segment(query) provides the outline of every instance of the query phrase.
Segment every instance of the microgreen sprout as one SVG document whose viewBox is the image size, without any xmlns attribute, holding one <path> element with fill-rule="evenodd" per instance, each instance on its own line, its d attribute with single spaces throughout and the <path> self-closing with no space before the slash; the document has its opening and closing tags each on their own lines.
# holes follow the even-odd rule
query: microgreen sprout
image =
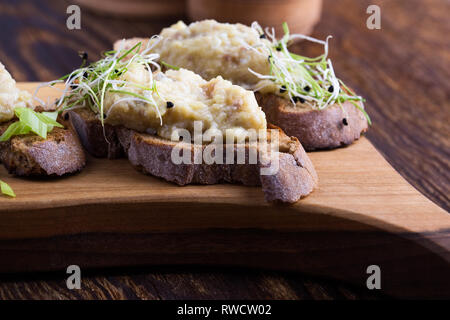
<svg viewBox="0 0 450 320">
<path fill-rule="evenodd" d="M 142 48 L 142 42 L 136 44 L 130 49 L 123 49 L 124 40 L 119 49 L 105 52 L 103 59 L 92 63 L 87 66 L 83 66 L 66 75 L 60 79 L 43 84 L 43 86 L 52 86 L 57 83 L 64 83 L 64 87 L 58 100 L 56 106 L 60 112 L 76 108 L 84 107 L 88 107 L 99 116 L 102 125 L 104 125 L 105 116 L 104 109 L 105 97 L 107 92 L 116 93 L 126 96 L 114 102 L 111 108 L 116 104 L 125 101 L 137 101 L 148 103 L 156 108 L 161 121 L 162 119 L 155 101 L 153 97 L 153 93 L 157 93 L 156 83 L 153 78 L 152 71 L 161 71 L 160 65 L 156 62 L 159 58 L 159 54 L 149 53 L 152 49 L 160 40 L 159 36 L 155 36 L 155 41 L 149 41 L 146 48 Z M 147 85 L 124 80 L 120 78 L 128 69 L 132 63 L 142 64 L 149 72 L 149 80 Z M 135 93 L 137 87 L 141 89 L 142 94 Z"/>
<path fill-rule="evenodd" d="M 178 70 L 181 68 L 167 63 L 165 61 L 161 61 L 161 64 L 168 69 Z"/>
<path fill-rule="evenodd" d="M 251 49 L 258 54 L 265 55 L 270 67 L 270 74 L 264 74 L 258 73 L 249 68 L 250 72 L 262 80 L 253 90 L 257 91 L 262 89 L 266 86 L 275 84 L 281 94 L 286 95 L 294 105 L 298 101 L 304 102 L 315 109 L 321 110 L 332 104 L 338 104 L 342 107 L 342 103 L 349 101 L 362 111 L 370 124 L 370 119 L 364 109 L 364 99 L 357 95 L 344 84 L 341 80 L 336 77 L 332 63 L 328 56 L 328 42 L 331 36 L 328 36 L 325 41 L 320 40 L 307 36 L 299 34 L 290 34 L 287 24 L 283 22 L 283 29 L 284 33 L 283 37 L 279 40 L 275 37 L 275 32 L 273 28 L 263 30 L 257 22 L 254 22 L 251 27 L 256 32 L 259 37 L 258 45 L 253 46 L 247 45 L 247 49 Z M 318 57 L 312 58 L 292 53 L 288 49 L 289 44 L 296 39 L 303 39 L 323 45 L 324 49 L 324 53 Z"/>
</svg>

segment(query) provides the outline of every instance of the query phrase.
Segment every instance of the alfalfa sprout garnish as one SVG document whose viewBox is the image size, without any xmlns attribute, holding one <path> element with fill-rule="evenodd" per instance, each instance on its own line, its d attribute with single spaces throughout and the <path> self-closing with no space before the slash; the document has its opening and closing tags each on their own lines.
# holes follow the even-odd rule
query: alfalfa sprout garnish
<svg viewBox="0 0 450 320">
<path fill-rule="evenodd" d="M 141 64 L 148 70 L 157 71 L 161 70 L 160 65 L 156 62 L 159 58 L 159 54 L 151 53 L 152 48 L 158 43 L 159 37 L 155 36 L 156 40 L 141 51 L 142 43 L 138 43 L 128 50 L 121 48 L 117 50 L 108 51 L 104 53 L 104 58 L 100 60 L 79 68 L 59 79 L 42 85 L 45 86 L 52 86 L 57 83 L 64 83 L 64 87 L 56 104 L 57 110 L 62 111 L 83 107 L 89 107 L 93 112 L 97 114 L 103 126 L 105 118 L 104 107 L 105 96 L 107 92 L 120 94 L 124 97 L 116 101 L 115 104 L 125 101 L 138 101 L 154 105 L 162 122 L 156 102 L 153 97 L 153 93 L 158 94 L 155 82 L 153 78 L 152 72 L 149 72 L 149 80 L 147 85 L 132 82 L 123 80 L 119 77 L 127 72 L 129 67 L 132 63 Z M 135 90 L 130 90 L 132 87 L 142 89 L 142 94 L 136 93 Z"/>
<path fill-rule="evenodd" d="M 307 104 L 315 109 L 321 110 L 333 104 L 339 104 L 342 108 L 342 103 L 349 101 L 364 114 L 370 124 L 370 119 L 364 108 L 363 102 L 365 101 L 362 97 L 357 95 L 344 84 L 341 80 L 336 77 L 332 63 L 328 56 L 328 42 L 331 36 L 328 36 L 325 41 L 299 34 L 290 34 L 287 23 L 283 23 L 284 36 L 279 40 L 276 38 L 274 29 L 264 29 L 255 21 L 251 27 L 259 36 L 260 40 L 257 45 L 253 46 L 246 44 L 247 48 L 253 50 L 258 54 L 267 55 L 267 60 L 270 66 L 270 74 L 264 74 L 258 73 L 249 68 L 249 71 L 261 80 L 254 90 L 258 91 L 267 86 L 273 86 L 275 83 L 279 93 L 289 98 L 294 105 L 299 101 Z M 303 39 L 323 45 L 325 51 L 322 55 L 312 58 L 296 54 L 289 52 L 288 47 L 294 39 Z"/>
</svg>

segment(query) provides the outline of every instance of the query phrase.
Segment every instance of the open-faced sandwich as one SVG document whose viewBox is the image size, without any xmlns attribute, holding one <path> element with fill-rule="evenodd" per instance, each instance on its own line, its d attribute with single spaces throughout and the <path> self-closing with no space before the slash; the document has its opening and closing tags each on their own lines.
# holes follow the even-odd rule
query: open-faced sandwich
<svg viewBox="0 0 450 320">
<path fill-rule="evenodd" d="M 213 20 L 206 20 L 185 25 L 182 21 L 160 32 L 161 41 L 155 38 L 148 39 L 136 38 L 116 42 L 114 47 L 124 46 L 129 49 L 139 42 L 154 44 L 154 52 L 159 53 L 163 65 L 185 68 L 193 71 L 208 80 L 218 76 L 256 92 L 257 100 L 265 113 L 268 121 L 280 127 L 289 135 L 297 137 L 302 143 L 306 150 L 333 148 L 351 143 L 367 130 L 370 120 L 364 109 L 363 98 L 357 95 L 335 76 L 332 63 L 328 57 L 328 38 L 324 41 L 297 34 L 290 34 L 287 25 L 283 25 L 285 33 L 281 39 L 276 38 L 273 29 L 264 31 L 256 22 L 250 27 L 240 24 L 219 23 Z M 324 45 L 324 53 L 316 58 L 306 57 L 289 52 L 288 47 L 295 39 L 304 39 Z"/>
<path fill-rule="evenodd" d="M 0 62 L 0 161 L 10 173 L 21 176 L 59 176 L 80 170 L 85 165 L 85 156 L 76 134 L 59 119 L 57 111 L 52 112 L 39 108 L 34 109 L 31 96 L 28 92 L 19 90 L 16 86 L 16 82 Z M 9 188 L 3 183 L 5 190 Z"/>
<path fill-rule="evenodd" d="M 76 70 L 66 77 L 66 89 L 58 104 L 62 110 L 66 110 L 73 125 L 86 149 L 95 156 L 115 158 L 125 154 L 133 166 L 142 171 L 180 185 L 194 184 L 214 184 L 223 182 L 238 183 L 251 186 L 261 186 L 268 201 L 294 202 L 310 193 L 317 185 L 317 175 L 313 166 L 298 139 L 286 135 L 278 128 L 267 124 L 265 115 L 259 106 L 253 92 L 233 84 L 219 76 L 206 80 L 193 72 L 182 68 L 163 72 L 158 63 L 159 55 L 152 53 L 152 46 L 141 50 L 141 43 L 137 44 L 130 49 L 107 52 L 103 59 Z"/>
</svg>

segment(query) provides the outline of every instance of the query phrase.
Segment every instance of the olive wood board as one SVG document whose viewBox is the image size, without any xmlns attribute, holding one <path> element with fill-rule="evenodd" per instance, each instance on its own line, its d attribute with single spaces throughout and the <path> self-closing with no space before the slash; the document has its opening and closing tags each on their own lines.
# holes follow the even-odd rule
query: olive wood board
<svg viewBox="0 0 450 320">
<path fill-rule="evenodd" d="M 0 196 L 0 273 L 64 270 L 68 265 L 76 264 L 82 268 L 97 268 L 137 266 L 191 265 L 259 268 L 300 272 L 346 281 L 364 287 L 369 276 L 366 271 L 369 265 L 378 265 L 381 272 L 381 292 L 400 297 L 450 297 L 450 215 L 425 197 L 410 185 L 387 163 L 366 138 L 362 138 L 351 146 L 334 150 L 309 153 L 319 175 L 319 188 L 307 197 L 292 205 L 268 204 L 260 188 L 228 184 L 178 186 L 157 178 L 139 173 L 125 159 L 111 160 L 88 157 L 87 165 L 81 173 L 61 178 L 29 179 L 9 176 L 4 168 L 0 168 L 0 179 L 7 181 L 17 194 L 16 199 Z M 53 89 L 41 89 L 40 98 L 54 100 L 59 92 Z M 19 83 L 19 87 L 33 92 L 38 83 Z"/>
</svg>

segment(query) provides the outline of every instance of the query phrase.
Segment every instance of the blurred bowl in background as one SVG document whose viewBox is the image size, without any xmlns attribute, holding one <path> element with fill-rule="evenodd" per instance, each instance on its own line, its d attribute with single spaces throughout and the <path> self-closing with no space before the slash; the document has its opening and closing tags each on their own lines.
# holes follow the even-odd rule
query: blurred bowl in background
<svg viewBox="0 0 450 320">
<path fill-rule="evenodd" d="M 186 0 L 108 0 L 74 0 L 73 2 L 78 4 L 83 7 L 104 14 L 111 14 L 117 16 L 153 17 L 184 16 L 186 12 Z"/>
<path fill-rule="evenodd" d="M 225 1 L 219 0 L 187 0 L 187 12 L 190 19 L 194 21 L 206 19 L 214 19 L 220 22 L 241 23 L 249 25 L 254 21 L 258 21 L 262 27 L 274 27 L 278 35 L 282 34 L 282 23 L 287 21 L 290 31 L 294 33 L 310 34 L 313 28 L 320 18 L 322 7 L 322 0 L 229 0 Z"/>
</svg>

